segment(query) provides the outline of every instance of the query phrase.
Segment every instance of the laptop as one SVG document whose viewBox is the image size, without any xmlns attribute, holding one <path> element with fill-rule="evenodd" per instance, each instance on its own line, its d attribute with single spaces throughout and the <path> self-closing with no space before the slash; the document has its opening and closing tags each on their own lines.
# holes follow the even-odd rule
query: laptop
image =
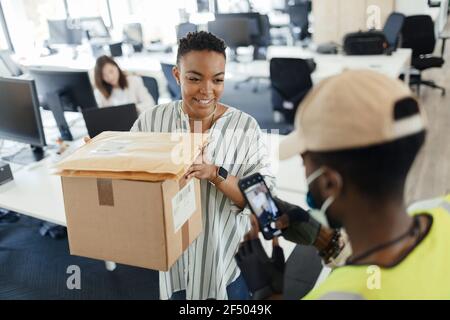
<svg viewBox="0 0 450 320">
<path fill-rule="evenodd" d="M 118 106 L 103 108 L 83 109 L 82 112 L 90 138 L 92 138 L 105 131 L 130 131 L 133 125 L 138 118 L 138 113 L 135 104 L 127 104 Z"/>
</svg>

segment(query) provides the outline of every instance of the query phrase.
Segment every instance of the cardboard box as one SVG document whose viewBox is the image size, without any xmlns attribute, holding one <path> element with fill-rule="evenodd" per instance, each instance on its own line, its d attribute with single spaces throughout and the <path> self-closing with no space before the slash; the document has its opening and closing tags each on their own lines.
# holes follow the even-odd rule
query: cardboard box
<svg viewBox="0 0 450 320">
<path fill-rule="evenodd" d="M 204 148 L 207 137 L 187 134 L 174 135 L 165 133 L 134 133 L 104 132 L 58 163 L 55 167 L 57 174 L 61 176 L 69 239 L 70 253 L 76 255 L 157 270 L 167 271 L 203 230 L 202 219 L 200 183 L 196 178 L 186 182 L 184 175 L 188 169 Z"/>
<path fill-rule="evenodd" d="M 200 184 L 198 180 L 194 179 L 187 181 L 181 176 L 176 179 L 157 182 L 62 176 L 62 183 L 68 230 L 70 254 L 163 271 L 167 271 L 202 231 Z"/>
</svg>

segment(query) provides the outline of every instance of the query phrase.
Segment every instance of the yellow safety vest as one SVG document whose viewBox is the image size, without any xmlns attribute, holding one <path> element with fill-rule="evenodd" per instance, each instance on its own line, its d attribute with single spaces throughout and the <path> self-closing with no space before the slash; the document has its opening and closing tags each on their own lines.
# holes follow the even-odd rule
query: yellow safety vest
<svg viewBox="0 0 450 320">
<path fill-rule="evenodd" d="M 396 266 L 389 268 L 380 268 L 376 266 L 345 266 L 335 269 L 325 281 L 306 296 L 304 300 L 321 299 L 380 299 L 384 300 L 403 299 L 450 299 L 450 194 L 442 199 L 437 207 L 419 210 L 411 213 L 413 215 L 427 213 L 432 216 L 433 220 L 430 230 L 421 242 Z"/>
</svg>

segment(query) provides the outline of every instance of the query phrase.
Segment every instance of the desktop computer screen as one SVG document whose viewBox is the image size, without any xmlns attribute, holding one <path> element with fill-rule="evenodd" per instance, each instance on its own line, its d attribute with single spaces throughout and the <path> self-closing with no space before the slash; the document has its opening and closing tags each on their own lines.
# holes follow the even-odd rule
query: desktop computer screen
<svg viewBox="0 0 450 320">
<path fill-rule="evenodd" d="M 57 44 L 78 45 L 82 45 L 83 30 L 77 27 L 68 18 L 63 20 L 47 20 L 48 25 L 50 38 L 49 40 L 50 44 Z"/>
<path fill-rule="evenodd" d="M 97 108 L 97 104 L 95 98 L 92 86 L 87 71 L 60 71 L 37 69 L 31 68 L 29 71 L 31 76 L 36 82 L 39 101 L 42 106 L 52 111 L 63 139 L 69 141 L 74 140 L 64 116 L 64 111 L 70 111 L 77 112 L 83 109 Z"/>
<path fill-rule="evenodd" d="M 257 44 L 259 38 L 263 32 L 262 30 L 261 19 L 260 14 L 256 12 L 243 12 L 241 13 L 237 13 L 215 14 L 215 21 L 230 21 L 227 23 L 229 26 L 230 22 L 232 23 L 236 18 L 247 19 L 248 21 L 248 27 L 249 27 L 248 31 L 252 44 Z"/>
<path fill-rule="evenodd" d="M 2 71 L 6 73 L 8 78 L 10 76 L 14 77 L 19 76 L 23 74 L 21 67 L 13 60 L 11 56 L 12 52 L 8 50 L 4 50 L 0 51 L 0 62 L 2 65 Z"/>
<path fill-rule="evenodd" d="M 94 39 L 107 39 L 111 38 L 110 33 L 103 20 L 102 17 L 88 17 L 86 18 L 81 18 L 79 22 L 82 29 L 88 34 L 88 38 L 89 40 Z"/>
<path fill-rule="evenodd" d="M 29 70 L 31 76 L 36 82 L 36 84 L 39 100 L 42 106 L 50 109 L 50 103 L 58 104 L 66 111 L 72 111 L 77 112 L 81 109 L 96 108 L 97 106 L 92 86 L 87 71 L 58 71 L 34 68 Z"/>
<path fill-rule="evenodd" d="M 46 144 L 39 107 L 39 103 L 36 90 L 35 83 L 33 80 L 16 79 L 8 78 L 0 78 L 0 139 L 11 140 L 31 145 L 32 150 L 23 150 L 26 152 L 12 156 L 9 160 L 14 161 L 14 158 L 29 159 L 29 161 L 18 161 L 19 163 L 40 160 L 39 155 L 43 154 L 43 148 Z"/>
<path fill-rule="evenodd" d="M 197 25 L 187 22 L 179 24 L 176 28 L 177 38 L 177 40 L 179 40 L 184 37 L 189 33 L 198 31 L 198 29 Z"/>
<path fill-rule="evenodd" d="M 208 31 L 225 41 L 226 45 L 232 49 L 236 49 L 238 47 L 246 46 L 250 46 L 252 43 L 250 35 L 251 35 L 250 28 L 250 22 L 247 18 L 233 17 L 222 17 L 214 21 L 208 22 Z"/>
<path fill-rule="evenodd" d="M 134 44 L 142 44 L 144 41 L 142 25 L 139 23 L 130 23 L 123 26 L 123 33 L 124 41 Z"/>
</svg>

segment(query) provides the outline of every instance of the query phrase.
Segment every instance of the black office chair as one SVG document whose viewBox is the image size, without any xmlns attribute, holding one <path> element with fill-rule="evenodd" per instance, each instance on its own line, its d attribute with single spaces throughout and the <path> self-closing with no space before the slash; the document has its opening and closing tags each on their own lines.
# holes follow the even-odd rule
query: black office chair
<svg viewBox="0 0 450 320">
<path fill-rule="evenodd" d="M 273 58 L 270 62 L 271 95 L 273 108 L 275 112 L 280 112 L 284 117 L 285 123 L 293 124 L 295 116 L 298 106 L 312 87 L 311 70 L 311 64 L 308 60 L 292 58 Z"/>
<path fill-rule="evenodd" d="M 272 44 L 271 40 L 272 40 L 270 32 L 270 21 L 268 15 L 259 15 L 259 27 L 260 33 L 254 37 L 254 49 L 253 60 L 266 60 L 266 54 L 267 48 Z M 235 84 L 235 89 L 239 89 L 242 84 L 248 83 L 255 80 L 255 83 L 253 88 L 253 92 L 258 92 L 260 80 L 266 80 L 266 77 L 255 76 L 251 76 Z"/>
<path fill-rule="evenodd" d="M 181 89 L 179 85 L 177 83 L 172 73 L 172 70 L 174 66 L 173 64 L 161 63 L 162 70 L 168 84 L 168 90 L 173 101 L 174 100 L 180 100 L 181 98 Z"/>
<path fill-rule="evenodd" d="M 147 89 L 153 98 L 156 104 L 158 104 L 159 98 L 159 88 L 157 80 L 155 78 L 146 76 L 142 76 L 143 81 L 144 85 Z"/>
<path fill-rule="evenodd" d="M 265 52 L 261 52 L 261 51 L 265 51 L 272 43 L 272 39 L 270 30 L 271 28 L 269 17 L 268 15 L 260 15 L 259 18 L 259 26 L 260 32 L 257 36 L 255 40 L 255 46 L 254 59 L 257 60 L 265 60 L 266 58 Z"/>
<path fill-rule="evenodd" d="M 308 30 L 309 28 L 309 8 L 310 4 L 306 1 L 304 1 L 288 7 L 288 11 L 290 19 L 291 31 L 294 38 L 302 41 L 311 36 Z"/>
<path fill-rule="evenodd" d="M 192 32 L 196 32 L 198 29 L 197 25 L 187 22 L 183 23 L 181 23 L 177 26 L 176 27 L 177 40 L 178 40 L 184 37 L 189 33 Z"/>
<path fill-rule="evenodd" d="M 384 26 L 383 31 L 389 46 L 389 51 L 392 52 L 397 49 L 400 42 L 400 38 L 405 19 L 405 15 L 400 13 L 394 12 L 388 18 Z"/>
<path fill-rule="evenodd" d="M 446 89 L 437 85 L 434 81 L 422 80 L 422 71 L 434 68 L 441 68 L 445 62 L 443 58 L 447 37 L 441 37 L 442 43 L 441 55 L 440 57 L 432 55 L 435 49 L 436 44 L 435 29 L 432 18 L 428 15 L 416 15 L 406 17 L 402 30 L 402 48 L 410 48 L 413 50 L 412 57 L 412 67 L 418 71 L 418 75 L 412 75 L 411 78 L 410 84 L 417 86 L 417 93 L 420 94 L 420 86 L 424 85 L 441 90 L 443 97 L 446 93 Z"/>
</svg>

